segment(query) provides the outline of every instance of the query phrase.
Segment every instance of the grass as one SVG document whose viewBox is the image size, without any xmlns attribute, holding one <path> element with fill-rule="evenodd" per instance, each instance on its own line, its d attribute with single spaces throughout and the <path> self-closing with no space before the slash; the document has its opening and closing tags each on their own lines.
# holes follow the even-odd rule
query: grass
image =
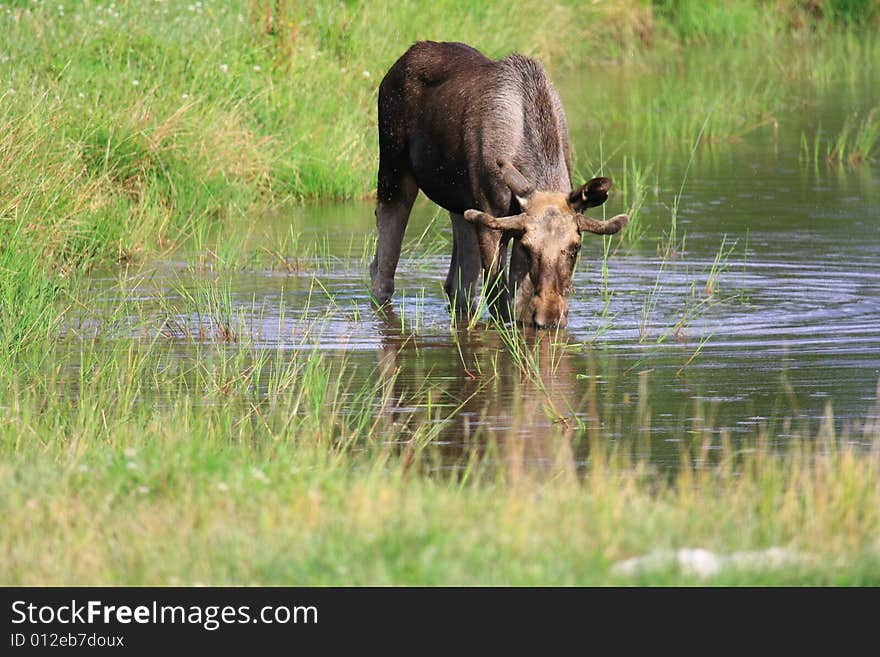
<svg viewBox="0 0 880 657">
<path fill-rule="evenodd" d="M 626 230 L 621 235 L 621 239 L 628 244 L 636 244 L 646 235 L 647 229 L 645 222 L 639 220 L 639 214 L 650 192 L 656 197 L 658 190 L 658 183 L 657 178 L 650 165 L 643 168 L 632 159 L 624 155 L 622 173 L 619 184 L 621 194 L 623 199 L 624 207 L 628 208 L 626 213 L 631 217 Z"/>
<path fill-rule="evenodd" d="M 4 245 L 0 250 L 0 339 L 4 348 L 0 354 L 3 366 L 11 366 L 22 356 L 29 353 L 32 346 L 41 346 L 51 341 L 58 330 L 64 310 L 58 301 L 63 295 L 68 282 L 60 278 L 50 279 L 44 276 L 43 263 L 35 256 L 29 253 L 19 254 Z"/>
<path fill-rule="evenodd" d="M 460 39 L 496 57 L 515 49 L 540 58 L 554 71 L 580 69 L 586 53 L 603 52 L 596 64 L 626 56 L 646 66 L 646 44 L 673 46 L 691 33 L 661 29 L 708 11 L 701 21 L 718 25 L 724 17 L 695 3 L 646 3 L 628 0 L 598 4 L 517 5 L 517 12 L 534 17 L 527 33 L 510 19 L 510 3 L 434 3 L 430 9 L 405 3 L 388 16 L 383 3 L 331 4 L 242 0 L 232 3 L 126 3 L 122 5 L 15 3 L 0 7 L 0 98 L 0 217 L 27 226 L 25 238 L 60 266 L 83 266 L 97 259 L 131 259 L 146 251 L 170 249 L 203 228 L 292 200 L 364 197 L 374 188 L 376 148 L 375 91 L 382 74 L 412 41 L 422 38 Z M 769 47 L 774 66 L 756 66 L 752 77 L 730 76 L 721 60 L 716 75 L 687 77 L 684 88 L 658 74 L 655 88 L 633 87 L 625 105 L 605 102 L 605 84 L 592 89 L 587 107 L 625 128 L 622 134 L 628 144 L 689 145 L 709 106 L 720 107 L 704 130 L 706 144 L 729 141 L 776 120 L 797 87 L 790 80 L 836 80 L 876 56 L 876 40 L 848 37 L 848 56 L 831 56 L 794 25 L 799 55 Z M 761 3 L 738 2 L 738 10 L 752 12 L 754 33 L 776 43 L 777 27 L 756 28 L 769 14 Z M 858 12 L 839 3 L 823 3 L 821 13 L 823 26 L 849 23 Z M 798 3 L 781 3 L 767 25 L 784 23 Z M 863 23 L 877 19 L 873 4 L 861 9 Z M 566 25 L 567 39 L 558 39 L 559 25 Z M 624 84 L 625 67 L 615 76 Z"/>
<path fill-rule="evenodd" d="M 681 453 L 681 464 L 670 477 L 629 451 L 627 442 L 590 441 L 587 466 L 572 461 L 572 444 L 590 440 L 588 433 L 563 424 L 540 448 L 548 467 L 532 468 L 515 438 L 494 447 L 504 458 L 463 457 L 462 468 L 446 476 L 416 476 L 435 462 L 431 422 L 409 422 L 394 409 L 393 378 L 379 377 L 375 384 L 353 385 L 344 365 L 332 364 L 317 352 L 258 357 L 242 343 L 228 351 L 206 342 L 188 363 L 176 362 L 160 340 L 104 351 L 83 346 L 81 376 L 73 382 L 61 370 L 31 386 L 10 381 L 18 403 L 2 408 L 0 487 L 4 584 L 517 584 L 690 583 L 694 577 L 672 570 L 633 580 L 613 573 L 613 563 L 660 547 L 700 547 L 725 552 L 783 546 L 815 560 L 794 570 L 720 573 L 715 583 L 877 584 L 876 535 L 880 527 L 876 425 L 834 436 L 829 419 L 817 436 L 801 436 L 779 449 L 769 448 L 770 435 L 757 434 L 754 444 L 734 443 L 705 424 L 701 438 Z M 513 414 L 534 412 L 527 407 L 512 409 Z M 424 409 L 442 423 L 445 415 Z M 63 392 L 78 386 L 78 396 Z"/>
<path fill-rule="evenodd" d="M 680 38 L 688 42 L 730 42 L 741 43 L 786 34 L 793 28 L 805 27 L 822 28 L 835 23 L 852 24 L 877 22 L 880 18 L 880 7 L 870 0 L 820 0 L 816 2 L 781 2 L 772 7 L 748 0 L 730 0 L 724 3 L 705 3 L 698 0 L 654 0 L 656 16 L 665 20 L 664 27 L 671 30 Z"/>
<path fill-rule="evenodd" d="M 848 116 L 837 134 L 825 143 L 825 161 L 829 164 L 854 167 L 866 162 L 874 161 L 880 151 L 880 118 L 878 118 L 878 108 L 874 108 L 868 112 L 860 119 Z M 822 137 L 821 126 L 818 130 L 811 149 L 805 136 L 802 137 L 802 159 L 811 160 L 814 166 L 818 166 L 820 147 Z"/>
</svg>

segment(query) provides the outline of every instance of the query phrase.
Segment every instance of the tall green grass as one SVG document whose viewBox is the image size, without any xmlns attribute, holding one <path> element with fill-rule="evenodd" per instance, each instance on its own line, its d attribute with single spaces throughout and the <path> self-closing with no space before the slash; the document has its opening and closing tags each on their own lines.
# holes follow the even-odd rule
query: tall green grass
<svg viewBox="0 0 880 657">
<path fill-rule="evenodd" d="M 667 20 L 669 26 L 678 37 L 690 41 L 734 41 L 771 36 L 779 33 L 785 29 L 786 14 L 782 11 L 768 10 L 767 5 L 750 0 L 734 0 L 722 3 L 704 2 L 697 0 L 655 0 L 653 4 L 659 16 Z"/>
<path fill-rule="evenodd" d="M 687 41 L 707 41 L 750 42 L 756 44 L 761 40 L 798 29 L 826 29 L 835 25 L 877 25 L 880 20 L 880 5 L 873 0 L 784 0 L 780 2 L 768 3 L 755 0 L 728 0 L 724 2 L 702 2 L 698 0 L 652 0 L 657 17 L 663 19 L 662 25 L 673 31 L 678 37 Z"/>
<path fill-rule="evenodd" d="M 820 125 L 811 143 L 806 134 L 802 134 L 800 156 L 802 161 L 811 163 L 817 168 L 822 158 L 826 163 L 841 166 L 855 167 L 863 163 L 876 160 L 880 149 L 880 116 L 878 116 L 878 108 L 874 108 L 862 117 L 847 116 L 838 132 L 825 138 Z M 824 158 L 820 157 L 824 147 Z"/>
<path fill-rule="evenodd" d="M 13 245 L 22 226 L 18 224 L 5 240 L 0 241 L 0 369 L 8 370 L 20 363 L 38 366 L 46 356 L 46 345 L 53 343 L 61 328 L 60 323 L 67 309 L 65 294 L 69 283 L 68 279 L 58 275 L 46 275 L 45 264 L 33 252 L 17 252 Z"/>
</svg>

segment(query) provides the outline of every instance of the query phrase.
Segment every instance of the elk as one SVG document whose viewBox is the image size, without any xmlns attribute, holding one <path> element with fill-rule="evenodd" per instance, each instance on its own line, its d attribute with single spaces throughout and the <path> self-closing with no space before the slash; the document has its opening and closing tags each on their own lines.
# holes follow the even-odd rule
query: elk
<svg viewBox="0 0 880 657">
<path fill-rule="evenodd" d="M 571 157 L 567 124 L 562 104 L 541 64 L 516 53 L 495 61 L 464 43 L 418 42 L 396 61 L 380 84 L 378 103 L 379 156 L 376 215 L 378 234 L 377 251 L 370 267 L 373 300 L 380 306 L 389 303 L 394 291 L 394 279 L 409 214 L 419 190 L 451 215 L 453 238 L 452 258 L 444 287 L 455 310 L 470 312 L 474 309 L 477 282 L 482 271 L 484 293 L 493 316 L 502 321 L 514 320 L 541 328 L 566 326 L 571 280 L 584 232 L 612 235 L 629 223 L 625 213 L 603 222 L 584 216 L 585 209 L 605 203 L 612 182 L 606 177 L 595 178 L 572 190 Z M 506 273 L 508 246 L 511 241 L 509 266 Z"/>
</svg>

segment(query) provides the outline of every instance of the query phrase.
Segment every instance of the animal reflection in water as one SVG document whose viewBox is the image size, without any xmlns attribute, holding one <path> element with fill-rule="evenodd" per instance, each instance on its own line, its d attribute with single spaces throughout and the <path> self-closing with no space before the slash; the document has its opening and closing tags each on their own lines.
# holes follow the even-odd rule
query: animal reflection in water
<svg viewBox="0 0 880 657">
<path fill-rule="evenodd" d="M 502 335 L 496 330 L 457 331 L 449 340 L 458 340 L 458 345 L 419 344 L 419 337 L 401 332 L 399 323 L 392 314 L 382 326 L 382 345 L 378 352 L 378 368 L 384 387 L 382 418 L 386 435 L 405 436 L 400 446 L 405 456 L 419 452 L 422 464 L 429 469 L 465 470 L 474 465 L 496 472 L 501 466 L 507 479 L 575 476 L 576 458 L 572 443 L 579 429 L 599 422 L 594 387 L 576 379 L 575 363 L 564 347 L 565 334 L 529 330 L 519 336 L 529 354 L 530 365 L 524 366 L 510 354 Z M 460 352 L 459 360 L 440 359 L 426 371 L 418 351 L 433 348 Z M 578 440 L 578 458 L 585 458 L 586 441 Z M 573 409 L 582 409 L 581 418 L 576 420 Z M 423 432 L 432 422 L 434 431 Z"/>
</svg>

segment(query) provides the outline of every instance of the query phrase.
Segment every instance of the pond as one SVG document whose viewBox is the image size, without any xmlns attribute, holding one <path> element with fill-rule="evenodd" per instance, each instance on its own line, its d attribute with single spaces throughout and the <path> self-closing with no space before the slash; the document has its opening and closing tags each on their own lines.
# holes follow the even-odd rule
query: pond
<svg viewBox="0 0 880 657">
<path fill-rule="evenodd" d="M 237 336 L 278 357 L 289 351 L 318 348 L 331 361 L 346 361 L 356 390 L 360 381 L 386 381 L 384 409 L 398 424 L 436 422 L 440 467 L 460 468 L 473 453 L 499 449 L 498 455 L 539 469 L 554 459 L 559 441 L 572 439 L 574 462 L 590 458 L 585 438 L 626 443 L 662 467 L 679 462 L 681 441 L 724 432 L 736 441 L 769 429 L 776 441 L 816 428 L 831 408 L 838 429 L 880 419 L 877 400 L 880 366 L 880 169 L 876 162 L 827 161 L 825 144 L 880 105 L 880 68 L 862 69 L 847 79 L 789 83 L 781 88 L 752 71 L 750 62 L 734 62 L 738 82 L 723 90 L 723 66 L 699 51 L 653 66 L 604 65 L 556 81 L 569 116 L 576 161 L 586 176 L 602 173 L 614 178 L 618 190 L 606 203 L 607 216 L 636 209 L 628 235 L 611 239 L 587 235 L 576 272 L 568 327 L 562 332 L 522 332 L 452 319 L 442 287 L 451 250 L 449 219 L 422 196 L 415 204 L 398 273 L 393 312 L 381 316 L 371 309 L 366 263 L 372 254 L 375 233 L 372 202 L 296 206 L 223 229 L 213 253 L 199 243 L 168 261 L 146 262 L 134 269 L 97 272 L 92 283 L 107 305 L 136 298 L 138 314 L 122 324 L 174 341 L 180 359 L 195 358 L 194 343 L 217 342 L 216 325 L 189 303 L 208 282 L 222 289 L 228 314 L 241 324 Z M 655 102 L 677 88 L 684 94 L 697 83 L 708 101 L 682 139 L 662 134 L 650 114 L 676 112 Z M 741 126 L 722 131 L 728 103 L 750 103 L 756 96 L 763 104 Z M 84 315 L 75 324 L 80 332 L 94 319 Z M 225 248 L 238 265 L 224 268 Z M 256 254 L 242 266 L 240 253 Z"/>
</svg>

